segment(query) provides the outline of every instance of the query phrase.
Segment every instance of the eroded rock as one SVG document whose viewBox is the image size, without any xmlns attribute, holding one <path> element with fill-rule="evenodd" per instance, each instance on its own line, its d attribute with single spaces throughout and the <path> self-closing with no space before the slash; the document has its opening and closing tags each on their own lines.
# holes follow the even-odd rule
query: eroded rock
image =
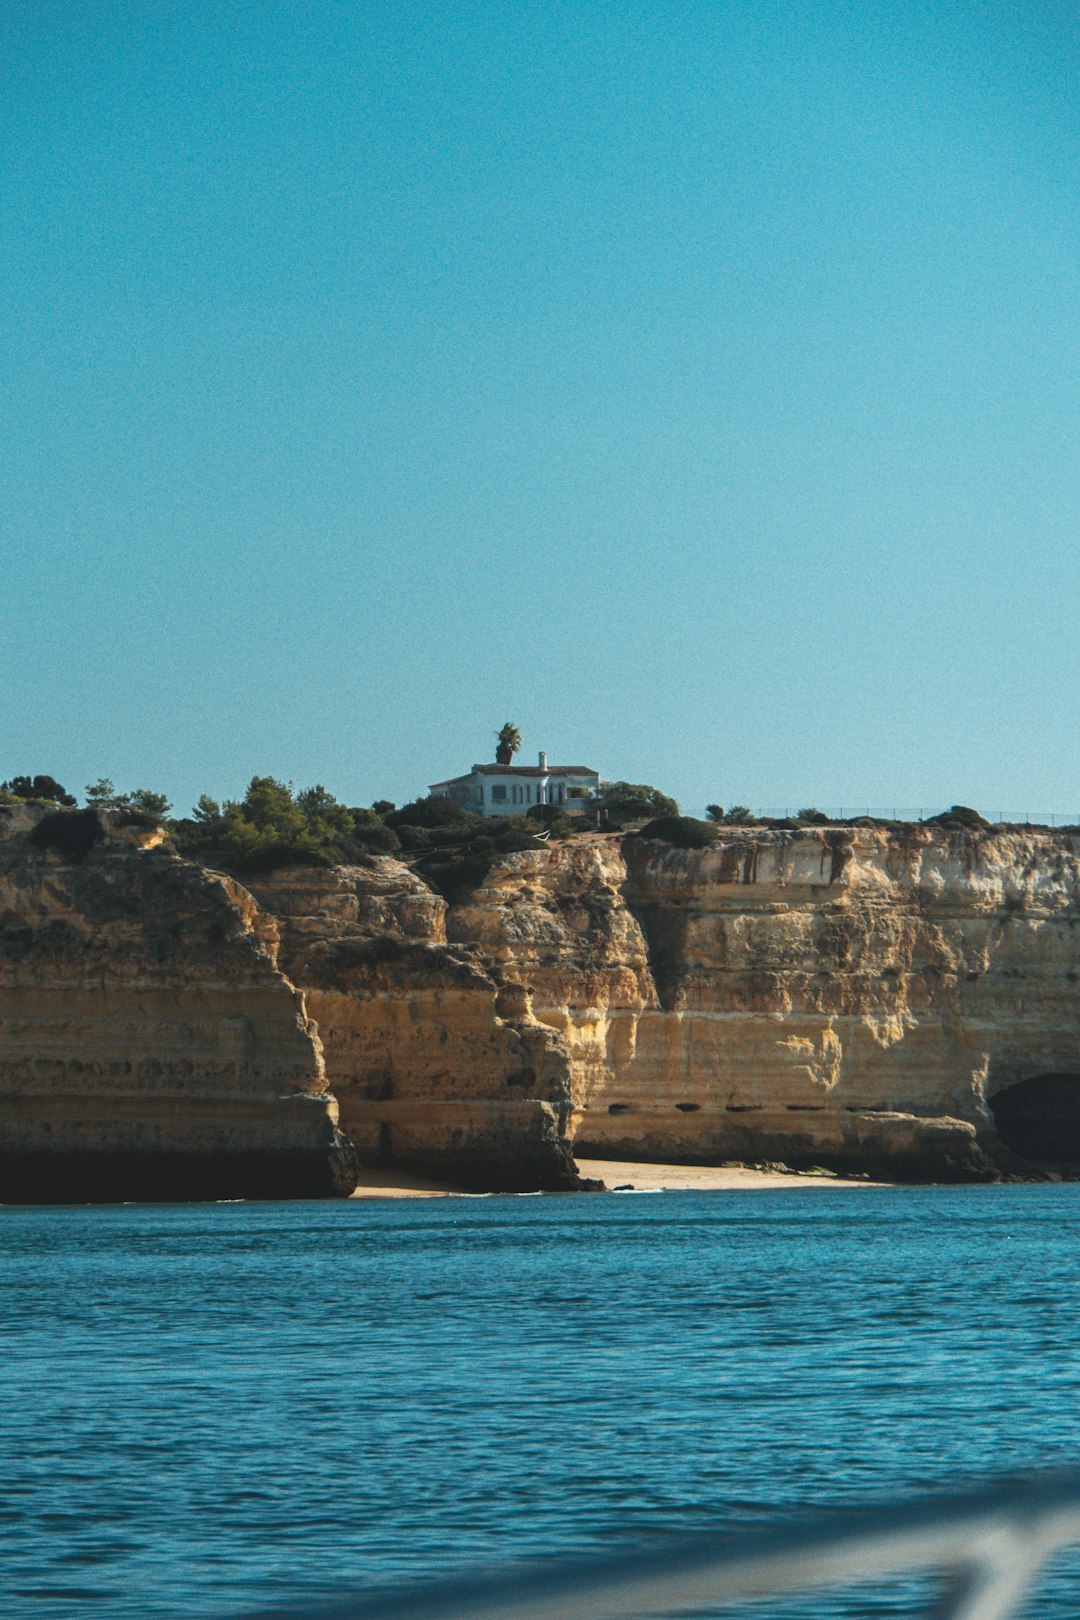
<svg viewBox="0 0 1080 1620">
<path fill-rule="evenodd" d="M 337 1105 L 327 1091 L 321 1045 L 300 993 L 275 965 L 277 929 L 238 885 L 138 839 L 96 812 L 97 832 L 74 843 L 33 840 L 43 814 L 30 808 L 0 811 L 0 1201 L 52 1201 L 317 1196 L 348 1193 L 356 1183 L 356 1154 L 337 1128 Z"/>
</svg>

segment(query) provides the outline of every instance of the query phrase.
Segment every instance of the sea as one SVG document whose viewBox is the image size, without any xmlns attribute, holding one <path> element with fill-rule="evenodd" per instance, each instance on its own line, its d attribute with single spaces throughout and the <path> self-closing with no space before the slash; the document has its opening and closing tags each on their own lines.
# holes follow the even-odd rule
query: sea
<svg viewBox="0 0 1080 1620">
<path fill-rule="evenodd" d="M 0 1614 L 53 1620 L 235 1617 L 276 1605 L 300 1618 L 320 1603 L 525 1559 L 645 1548 L 686 1532 L 755 1526 L 1080 1462 L 1080 1184 L 912 1188 L 798 1189 L 297 1203 L 0 1208 Z M 909 1581 L 717 1612 L 822 1617 L 917 1615 L 931 1587 Z M 1080 1558 L 1066 1554 L 1025 1613 L 1056 1618 L 1080 1614 Z"/>
</svg>

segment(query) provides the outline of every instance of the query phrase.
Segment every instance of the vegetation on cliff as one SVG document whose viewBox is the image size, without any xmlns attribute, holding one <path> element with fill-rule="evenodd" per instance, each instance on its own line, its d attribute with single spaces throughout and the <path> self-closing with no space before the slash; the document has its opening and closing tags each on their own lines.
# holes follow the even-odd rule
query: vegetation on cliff
<svg viewBox="0 0 1080 1620">
<path fill-rule="evenodd" d="M 396 833 L 372 810 L 344 807 L 321 784 L 296 792 L 291 785 L 267 776 L 253 778 L 243 800 L 218 802 L 203 794 L 190 817 L 173 823 L 172 831 L 176 844 L 186 854 L 242 872 L 258 872 L 288 865 L 327 865 L 362 862 L 374 853 L 392 853 L 400 847 Z"/>
<path fill-rule="evenodd" d="M 705 849 L 717 841 L 718 828 L 713 824 L 690 817 L 675 815 L 666 815 L 651 820 L 635 836 L 640 838 L 659 841 L 681 849 Z"/>
<path fill-rule="evenodd" d="M 22 774 L 13 776 L 10 780 L 0 783 L 0 803 L 16 803 L 39 802 L 65 807 L 75 807 L 77 799 L 67 792 L 57 780 L 49 775 L 37 774 L 33 776 Z"/>
<path fill-rule="evenodd" d="M 623 822 L 661 816 L 679 816 L 679 807 L 677 801 L 653 786 L 621 781 L 601 783 L 595 798 L 596 805 L 610 817 Z"/>
<path fill-rule="evenodd" d="M 415 870 L 448 901 L 480 885 L 498 856 L 540 847 L 539 819 L 528 816 L 488 818 L 467 811 L 446 797 L 421 798 L 387 814 L 385 823 L 395 830 L 403 850 L 410 853 Z M 572 825 L 564 816 L 559 824 L 549 829 L 558 837 Z M 538 811 L 552 808 L 536 805 Z"/>
<path fill-rule="evenodd" d="M 782 816 L 757 816 L 745 805 L 708 804 L 705 821 L 681 815 L 676 801 L 653 785 L 623 781 L 604 782 L 582 802 L 574 789 L 572 806 L 532 805 L 512 817 L 482 817 L 443 797 L 421 797 L 399 808 L 382 798 L 368 808 L 344 805 L 321 784 L 299 790 L 272 776 L 253 777 L 243 799 L 218 801 L 203 794 L 189 816 L 173 819 L 167 795 L 147 788 L 118 790 L 106 776 L 85 787 L 87 810 L 105 812 L 122 826 L 164 827 L 166 835 L 185 855 L 244 874 L 290 865 L 360 864 L 377 854 L 401 854 L 435 887 L 450 894 L 481 882 L 496 856 L 536 847 L 537 840 L 636 829 L 643 836 L 686 849 L 705 848 L 721 830 L 759 826 L 779 831 L 818 826 L 901 828 L 919 825 L 986 835 L 1005 828 L 991 823 L 974 808 L 958 804 L 920 821 L 861 815 L 841 819 L 812 807 Z M 38 804 L 70 815 L 78 802 L 53 775 L 22 773 L 0 783 L 0 805 Z M 58 848 L 86 842 L 86 835 L 51 822 L 39 836 Z M 499 734 L 500 744 L 511 755 L 521 735 L 509 721 Z"/>
</svg>

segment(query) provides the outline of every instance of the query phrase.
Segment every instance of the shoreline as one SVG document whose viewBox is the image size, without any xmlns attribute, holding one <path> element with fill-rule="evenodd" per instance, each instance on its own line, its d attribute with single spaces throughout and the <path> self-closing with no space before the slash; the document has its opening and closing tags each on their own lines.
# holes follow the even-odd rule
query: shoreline
<svg viewBox="0 0 1080 1620">
<path fill-rule="evenodd" d="M 731 1164 L 718 1166 L 650 1163 L 593 1159 L 577 1159 L 582 1177 L 602 1181 L 606 1192 L 729 1191 L 803 1188 L 808 1187 L 849 1189 L 892 1186 L 897 1183 L 866 1178 L 847 1177 L 824 1171 L 803 1171 L 767 1169 Z M 427 1198 L 457 1196 L 492 1196 L 471 1194 L 468 1189 L 449 1182 L 430 1180 L 395 1170 L 366 1170 L 361 1171 L 360 1183 L 349 1197 L 354 1200 L 397 1198 Z"/>
</svg>

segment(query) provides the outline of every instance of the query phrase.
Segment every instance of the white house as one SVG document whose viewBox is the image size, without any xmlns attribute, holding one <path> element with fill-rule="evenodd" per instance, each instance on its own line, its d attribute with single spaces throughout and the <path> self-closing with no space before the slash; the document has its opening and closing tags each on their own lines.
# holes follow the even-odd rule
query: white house
<svg viewBox="0 0 1080 1620">
<path fill-rule="evenodd" d="M 540 752 L 537 766 L 519 766 L 507 763 L 475 764 L 468 774 L 433 784 L 428 788 L 431 795 L 449 797 L 467 810 L 487 816 L 524 815 L 533 804 L 555 805 L 571 815 L 584 811 L 587 802 L 599 784 L 599 773 L 582 766 L 549 766 L 546 752 Z"/>
</svg>

